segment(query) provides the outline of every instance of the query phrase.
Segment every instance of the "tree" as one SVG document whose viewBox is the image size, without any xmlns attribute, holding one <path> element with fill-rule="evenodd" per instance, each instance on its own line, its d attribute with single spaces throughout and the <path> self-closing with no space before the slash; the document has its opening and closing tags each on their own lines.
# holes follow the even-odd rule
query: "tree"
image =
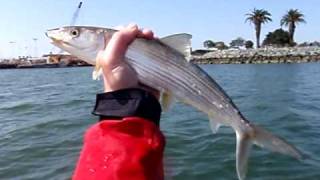
<svg viewBox="0 0 320 180">
<path fill-rule="evenodd" d="M 245 45 L 245 39 L 244 39 L 240 37 L 239 37 L 235 39 L 230 42 L 230 46 L 233 47 L 240 47 Z"/>
<path fill-rule="evenodd" d="M 304 42 L 298 45 L 300 47 L 306 47 L 311 46 L 320 47 L 320 42 L 316 41 L 312 42 Z"/>
<path fill-rule="evenodd" d="M 311 41 L 310 46 L 315 46 L 320 47 L 320 42 L 316 41 L 312 42 Z"/>
<path fill-rule="evenodd" d="M 260 46 L 260 38 L 261 28 L 262 24 L 264 24 L 270 21 L 272 21 L 271 16 L 271 14 L 267 11 L 263 9 L 255 9 L 250 13 L 246 14 L 247 18 L 246 18 L 245 22 L 249 21 L 249 22 L 254 24 L 256 33 L 256 43 L 258 49 Z"/>
<path fill-rule="evenodd" d="M 290 9 L 282 18 L 280 22 L 281 26 L 285 25 L 286 27 L 287 25 L 290 37 L 290 44 L 294 43 L 294 34 L 295 32 L 296 24 L 301 23 L 306 23 L 305 18 L 304 20 L 304 15 L 297 9 Z"/>
<path fill-rule="evenodd" d="M 215 43 L 211 40 L 206 40 L 205 42 L 204 40 L 203 46 L 206 48 L 211 48 L 215 47 Z"/>
<path fill-rule="evenodd" d="M 288 32 L 280 28 L 281 29 L 278 29 L 273 32 L 269 32 L 266 36 L 266 37 L 263 42 L 263 45 L 271 45 L 282 46 L 286 46 L 290 44 L 290 36 Z"/>
<path fill-rule="evenodd" d="M 245 45 L 246 49 L 252 49 L 254 44 L 251 40 L 249 40 L 245 42 Z"/>
<path fill-rule="evenodd" d="M 224 42 L 220 41 L 215 43 L 215 47 L 220 50 L 226 49 L 229 47 L 227 46 L 226 46 Z"/>
</svg>

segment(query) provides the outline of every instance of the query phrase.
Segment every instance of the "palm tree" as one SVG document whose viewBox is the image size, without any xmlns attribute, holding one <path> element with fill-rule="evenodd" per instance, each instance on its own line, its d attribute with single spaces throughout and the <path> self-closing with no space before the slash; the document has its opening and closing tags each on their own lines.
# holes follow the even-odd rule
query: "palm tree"
<svg viewBox="0 0 320 180">
<path fill-rule="evenodd" d="M 306 23 L 305 18 L 304 20 L 304 15 L 297 9 L 290 9 L 282 18 L 280 23 L 282 27 L 283 25 L 288 26 L 288 29 L 290 38 L 290 42 L 291 44 L 294 43 L 294 36 L 296 25 L 296 24 L 301 23 Z"/>
<path fill-rule="evenodd" d="M 271 16 L 271 14 L 267 11 L 263 9 L 258 9 L 254 8 L 254 10 L 250 13 L 246 14 L 247 17 L 245 22 L 249 21 L 249 22 L 254 24 L 256 33 L 256 43 L 258 49 L 260 46 L 260 41 L 261 25 L 270 21 L 272 21 Z"/>
</svg>

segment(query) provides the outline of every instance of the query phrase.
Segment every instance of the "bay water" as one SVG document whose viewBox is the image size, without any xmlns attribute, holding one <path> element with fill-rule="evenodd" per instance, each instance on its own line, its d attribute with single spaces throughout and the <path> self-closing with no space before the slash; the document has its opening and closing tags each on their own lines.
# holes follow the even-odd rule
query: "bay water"
<svg viewBox="0 0 320 180">
<path fill-rule="evenodd" d="M 31 179 L 40 180 L 51 180 L 70 179 L 82 146 L 83 135 L 86 129 L 96 122 L 98 118 L 91 114 L 95 101 L 95 95 L 102 92 L 102 82 L 91 80 L 92 67 L 84 68 L 34 69 L 0 70 L 0 179 L 17 180 Z M 250 156 L 249 169 L 247 179 L 268 180 L 320 180 L 320 64 L 316 63 L 306 64 L 230 65 L 205 65 L 201 66 L 221 85 L 232 98 L 243 114 L 251 121 L 264 127 L 274 133 L 281 136 L 294 145 L 306 155 L 307 159 L 301 162 L 289 157 L 264 150 L 255 146 Z M 209 125 L 207 116 L 193 108 L 178 102 L 174 105 L 170 111 L 162 113 L 161 128 L 167 139 L 165 154 L 165 165 L 166 179 L 181 180 L 191 180 L 195 179 L 208 180 L 236 180 L 235 157 L 235 134 L 230 128 L 222 127 L 217 134 L 212 134 Z"/>
</svg>

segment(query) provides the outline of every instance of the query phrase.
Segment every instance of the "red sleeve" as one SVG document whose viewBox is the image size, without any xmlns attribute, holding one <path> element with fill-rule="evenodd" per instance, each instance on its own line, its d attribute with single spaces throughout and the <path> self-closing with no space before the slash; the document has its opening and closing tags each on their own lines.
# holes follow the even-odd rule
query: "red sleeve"
<svg viewBox="0 0 320 180">
<path fill-rule="evenodd" d="M 163 165 L 163 154 L 165 143 L 165 139 L 158 126 L 148 120 L 137 117 L 127 117 L 120 120 L 111 120 L 101 121 L 95 124 L 87 130 L 84 139 L 84 144 L 73 176 L 73 180 L 164 180 Z"/>
</svg>

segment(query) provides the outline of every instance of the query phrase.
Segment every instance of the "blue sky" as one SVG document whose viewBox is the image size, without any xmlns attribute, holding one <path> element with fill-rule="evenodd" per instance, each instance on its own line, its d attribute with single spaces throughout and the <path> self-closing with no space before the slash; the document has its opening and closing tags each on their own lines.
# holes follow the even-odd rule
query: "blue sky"
<svg viewBox="0 0 320 180">
<path fill-rule="evenodd" d="M 227 0 L 204 0 L 200 1 L 192 0 L 166 0 L 158 1 L 142 0 L 136 1 L 130 0 L 83 0 L 83 5 L 76 25 L 89 25 L 111 27 L 119 25 L 125 25 L 133 21 L 142 27 L 151 28 L 160 37 L 174 33 L 185 32 L 190 33 L 194 36 L 192 41 L 194 49 L 201 48 L 204 40 L 211 39 L 215 41 L 224 41 L 228 43 L 233 39 L 240 36 L 246 39 L 255 40 L 253 26 L 248 23 L 244 23 L 246 13 L 250 12 L 254 8 L 262 8 L 267 10 L 272 14 L 273 22 L 264 25 L 262 30 L 261 39 L 263 39 L 268 32 L 280 27 L 279 22 L 283 14 L 290 8 L 296 8 L 305 14 L 306 18 L 307 24 L 302 24 L 297 27 L 295 40 L 298 42 L 320 40 L 320 15 L 319 10 L 320 4 L 320 0 L 309 0 L 305 1 L 297 0 Z M 0 33 L 0 57 L 5 57 L 29 54 L 30 55 L 47 53 L 52 50 L 56 51 L 45 36 L 44 33 L 47 29 L 68 25 L 77 6 L 81 0 L 1 0 L 0 9 L 0 20 L 1 24 Z M 36 49 L 33 39 L 34 37 L 38 39 Z M 17 43 L 9 44 L 10 40 Z"/>
</svg>

